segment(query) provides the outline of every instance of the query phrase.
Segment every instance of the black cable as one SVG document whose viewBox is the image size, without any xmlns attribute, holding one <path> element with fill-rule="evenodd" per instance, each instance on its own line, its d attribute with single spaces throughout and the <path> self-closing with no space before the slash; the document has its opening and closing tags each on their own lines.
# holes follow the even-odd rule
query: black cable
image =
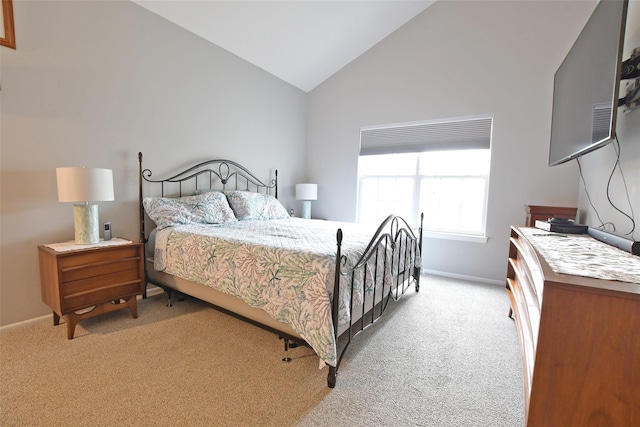
<svg viewBox="0 0 640 427">
<path fill-rule="evenodd" d="M 588 200 L 589 204 L 594 211 L 597 217 L 600 222 L 600 226 L 597 228 L 603 229 L 605 228 L 605 224 L 600 217 L 600 216 L 597 210 L 593 204 L 591 198 L 587 189 L 587 187 L 582 170 L 581 164 L 579 159 L 577 156 L 576 161 L 578 165 L 579 171 L 580 176 L 583 183 L 583 187 Z M 607 223 L 612 225 L 614 232 L 615 230 L 615 225 L 611 223 Z"/>
<path fill-rule="evenodd" d="M 615 152 L 616 152 L 616 161 L 613 168 L 608 180 L 607 185 L 606 192 L 607 198 L 612 207 L 625 216 L 631 221 L 632 227 L 630 231 L 623 235 L 633 235 L 635 228 L 635 222 L 634 217 L 633 206 L 630 199 L 625 177 L 620 162 L 620 154 L 621 150 L 620 143 L 618 139 L 617 135 L 615 135 L 615 144 L 612 144 Z M 616 167 L 620 169 L 620 174 L 622 178 L 623 184 L 629 205 L 630 207 L 631 215 L 624 212 L 615 205 L 611 199 L 610 194 L 610 186 L 613 175 L 616 169 Z"/>
</svg>

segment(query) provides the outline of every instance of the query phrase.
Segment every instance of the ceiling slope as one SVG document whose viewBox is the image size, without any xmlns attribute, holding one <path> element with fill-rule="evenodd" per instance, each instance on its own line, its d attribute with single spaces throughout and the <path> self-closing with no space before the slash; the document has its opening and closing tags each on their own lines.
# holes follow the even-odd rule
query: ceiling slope
<svg viewBox="0 0 640 427">
<path fill-rule="evenodd" d="M 306 92 L 311 90 L 431 5 L 436 0 L 390 0 L 326 1 L 318 0 L 279 1 L 261 0 L 256 1 L 174 0 L 132 0 L 133 2 L 238 56 Z"/>
</svg>

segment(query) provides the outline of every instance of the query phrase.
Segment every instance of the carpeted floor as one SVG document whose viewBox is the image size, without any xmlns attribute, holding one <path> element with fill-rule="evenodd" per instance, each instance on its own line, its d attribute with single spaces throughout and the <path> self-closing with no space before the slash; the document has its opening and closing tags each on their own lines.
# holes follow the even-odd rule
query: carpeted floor
<svg viewBox="0 0 640 427">
<path fill-rule="evenodd" d="M 0 426 L 171 426 L 182 425 L 233 426 L 522 426 L 524 409 L 521 363 L 515 324 L 507 317 L 508 301 L 503 287 L 429 276 L 424 276 L 419 294 L 412 291 L 384 318 L 354 341 L 342 362 L 335 390 L 326 387 L 327 369 L 318 370 L 318 359 L 309 348 L 291 349 L 292 363 L 282 363 L 283 344 L 275 335 L 221 313 L 190 298 L 166 308 L 164 294 L 139 301 L 137 320 L 126 309 L 83 321 L 77 326 L 74 340 L 66 340 L 66 327 L 43 322 L 0 334 Z"/>
</svg>

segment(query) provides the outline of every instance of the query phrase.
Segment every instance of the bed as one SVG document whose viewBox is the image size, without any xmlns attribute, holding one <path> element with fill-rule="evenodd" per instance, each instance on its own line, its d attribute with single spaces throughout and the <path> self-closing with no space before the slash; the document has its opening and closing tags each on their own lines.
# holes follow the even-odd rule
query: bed
<svg viewBox="0 0 640 427">
<path fill-rule="evenodd" d="M 139 153 L 139 195 L 140 239 L 145 245 L 145 280 L 167 292 L 170 307 L 173 293 L 183 294 L 203 300 L 219 309 L 277 334 L 284 342 L 286 361 L 290 347 L 300 345 L 310 346 L 319 357 L 319 366 L 329 366 L 327 381 L 328 387 L 335 388 L 338 369 L 343 356 L 353 338 L 382 316 L 391 300 L 398 301 L 412 286 L 418 293 L 420 284 L 422 223 L 414 230 L 401 217 L 390 215 L 377 227 L 352 223 L 292 218 L 278 200 L 278 170 L 265 182 L 240 164 L 229 160 L 209 160 L 184 168 L 166 178 L 156 179 L 150 169 L 143 167 L 143 154 Z"/>
</svg>

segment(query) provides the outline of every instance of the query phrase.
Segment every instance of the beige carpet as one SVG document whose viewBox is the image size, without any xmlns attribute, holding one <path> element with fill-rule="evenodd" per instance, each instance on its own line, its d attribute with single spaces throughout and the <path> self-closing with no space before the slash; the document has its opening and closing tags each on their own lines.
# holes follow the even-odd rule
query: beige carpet
<svg viewBox="0 0 640 427">
<path fill-rule="evenodd" d="M 393 308 L 393 313 L 356 338 L 343 360 L 335 389 L 326 388 L 327 369 L 318 370 L 318 359 L 309 348 L 291 349 L 292 363 L 282 363 L 283 344 L 275 335 L 221 313 L 192 298 L 165 308 L 165 295 L 158 295 L 139 302 L 139 319 L 132 319 L 127 309 L 80 322 L 73 340 L 66 340 L 66 326 L 43 322 L 0 334 L 0 426 L 192 426 L 373 426 L 521 426 L 523 422 L 523 395 L 521 365 L 515 325 L 507 316 L 508 302 L 503 287 L 426 276 L 419 293 L 412 292 Z"/>
</svg>

